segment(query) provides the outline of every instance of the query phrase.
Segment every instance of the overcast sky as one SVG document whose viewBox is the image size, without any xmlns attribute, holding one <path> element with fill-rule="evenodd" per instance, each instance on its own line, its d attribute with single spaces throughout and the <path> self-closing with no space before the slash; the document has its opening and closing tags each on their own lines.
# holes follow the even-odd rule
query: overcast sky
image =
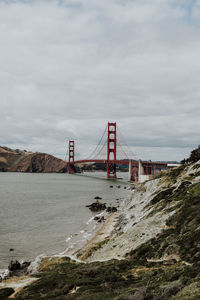
<svg viewBox="0 0 200 300">
<path fill-rule="evenodd" d="M 0 127 L 0 145 L 29 150 L 47 152 L 64 158 L 68 139 L 75 139 L 80 152 L 87 155 L 92 151 L 100 138 L 108 121 L 116 121 L 128 143 L 139 158 L 157 160 L 179 160 L 188 155 L 190 151 L 200 143 L 200 0 L 49 0 L 15 0 L 0 1 L 0 106 L 1 110 Z"/>
</svg>

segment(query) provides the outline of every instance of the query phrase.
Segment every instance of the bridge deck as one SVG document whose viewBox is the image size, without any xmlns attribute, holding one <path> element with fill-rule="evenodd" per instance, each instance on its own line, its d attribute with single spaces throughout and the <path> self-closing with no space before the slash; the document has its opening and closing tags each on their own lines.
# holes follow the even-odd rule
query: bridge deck
<svg viewBox="0 0 200 300">
<path fill-rule="evenodd" d="M 144 161 L 143 161 L 142 160 L 142 165 L 145 166 L 155 166 L 166 167 L 167 165 L 167 163 L 161 162 Z M 106 165 L 107 161 L 108 160 L 77 160 L 73 162 L 70 162 L 75 164 L 78 163 L 105 163 Z M 129 161 L 127 160 L 110 160 L 109 163 L 117 164 L 128 165 L 129 163 Z M 132 166 L 136 166 L 137 168 L 138 164 L 138 161 L 132 161 Z"/>
</svg>

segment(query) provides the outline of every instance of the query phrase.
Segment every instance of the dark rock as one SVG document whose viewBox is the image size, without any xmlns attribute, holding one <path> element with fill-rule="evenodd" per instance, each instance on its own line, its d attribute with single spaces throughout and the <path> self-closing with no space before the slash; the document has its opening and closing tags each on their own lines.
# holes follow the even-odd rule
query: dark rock
<svg viewBox="0 0 200 300">
<path fill-rule="evenodd" d="M 119 186 L 118 184 L 117 188 L 121 188 L 120 184 Z"/>
<path fill-rule="evenodd" d="M 106 208 L 106 203 L 100 203 L 97 199 L 97 201 L 91 204 L 92 205 L 88 205 L 85 207 L 90 207 L 88 208 L 92 211 L 99 211 L 107 209 Z"/>
<path fill-rule="evenodd" d="M 93 218 L 95 219 L 94 220 L 98 221 L 100 223 L 104 221 L 105 221 L 105 220 L 104 216 L 101 217 L 97 216 Z"/>
<path fill-rule="evenodd" d="M 10 248 L 9 251 L 14 251 L 14 249 L 12 248 Z"/>
<path fill-rule="evenodd" d="M 21 269 L 21 265 L 17 260 L 15 261 L 11 261 L 8 267 L 9 271 L 13 271 L 20 270 Z"/>
<path fill-rule="evenodd" d="M 109 212 L 117 212 L 117 208 L 115 207 L 108 207 L 106 211 Z"/>
<path fill-rule="evenodd" d="M 11 261 L 8 267 L 8 269 L 10 272 L 10 276 L 16 275 L 16 276 L 27 274 L 27 269 L 31 263 L 32 262 L 22 262 L 20 265 L 20 262 L 16 260 L 17 261 Z"/>
<path fill-rule="evenodd" d="M 102 198 L 98 196 L 94 197 L 95 200 L 101 200 Z"/>
<path fill-rule="evenodd" d="M 111 186 L 110 184 L 110 188 L 113 188 L 112 184 Z"/>
<path fill-rule="evenodd" d="M 126 186 L 123 188 L 126 189 Z"/>
</svg>

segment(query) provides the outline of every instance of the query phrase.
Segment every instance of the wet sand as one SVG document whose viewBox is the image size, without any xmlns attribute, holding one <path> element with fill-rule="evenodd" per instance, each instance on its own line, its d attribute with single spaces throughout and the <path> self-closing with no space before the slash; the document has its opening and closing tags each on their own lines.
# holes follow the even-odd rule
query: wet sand
<svg viewBox="0 0 200 300">
<path fill-rule="evenodd" d="M 100 245 L 100 243 L 111 239 L 112 237 L 112 235 L 111 234 L 114 229 L 114 225 L 115 225 L 117 220 L 116 220 L 119 214 L 118 212 L 110 214 L 108 217 L 107 217 L 105 222 L 99 229 L 96 233 L 94 237 L 90 240 L 80 249 L 76 252 L 74 253 L 79 260 L 83 260 L 84 261 L 88 256 L 92 249 L 99 245 Z"/>
</svg>

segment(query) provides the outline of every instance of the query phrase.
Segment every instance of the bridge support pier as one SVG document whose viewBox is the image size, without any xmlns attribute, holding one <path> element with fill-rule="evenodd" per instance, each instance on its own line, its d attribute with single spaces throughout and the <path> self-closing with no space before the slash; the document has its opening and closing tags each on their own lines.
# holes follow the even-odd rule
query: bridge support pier
<svg viewBox="0 0 200 300">
<path fill-rule="evenodd" d="M 107 179 L 113 178 L 115 179 L 117 178 L 116 171 L 116 162 L 115 164 L 116 158 L 117 139 L 116 127 L 116 123 L 117 122 L 113 123 L 108 122 L 108 127 L 107 146 Z"/>
<path fill-rule="evenodd" d="M 129 162 L 129 181 L 132 181 L 132 163 L 130 159 Z"/>
</svg>

